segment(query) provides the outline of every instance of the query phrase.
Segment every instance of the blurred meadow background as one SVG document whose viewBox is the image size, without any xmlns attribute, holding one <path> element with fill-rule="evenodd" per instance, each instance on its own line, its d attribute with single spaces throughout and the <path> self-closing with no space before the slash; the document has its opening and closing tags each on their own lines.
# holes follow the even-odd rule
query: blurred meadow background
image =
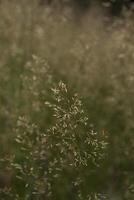
<svg viewBox="0 0 134 200">
<path fill-rule="evenodd" d="M 134 200 L 134 195 L 134 12 L 134 1 L 125 0 L 23 0 L 0 0 L 0 7 L 0 200 L 109 200 Z"/>
</svg>

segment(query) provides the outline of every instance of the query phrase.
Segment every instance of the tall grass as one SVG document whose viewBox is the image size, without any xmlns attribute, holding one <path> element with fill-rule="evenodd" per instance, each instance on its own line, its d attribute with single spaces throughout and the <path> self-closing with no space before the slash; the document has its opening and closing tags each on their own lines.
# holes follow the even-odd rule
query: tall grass
<svg viewBox="0 0 134 200">
<path fill-rule="evenodd" d="M 19 2 L 14 0 L 11 2 L 4 0 L 0 5 L 0 15 L 1 19 L 0 26 L 0 40 L 1 44 L 0 49 L 0 101 L 1 105 L 0 114 L 0 121 L 1 157 L 4 154 L 9 154 L 9 151 L 14 151 L 12 139 L 15 137 L 14 129 L 18 116 L 25 115 L 34 122 L 38 122 L 41 128 L 47 128 L 53 123 L 52 114 L 49 109 L 42 110 L 44 101 L 48 100 L 51 101 L 50 89 L 53 83 L 61 79 L 68 83 L 70 89 L 78 92 L 83 98 L 84 104 L 89 117 L 89 121 L 94 124 L 97 130 L 106 130 L 109 134 L 109 142 L 108 157 L 105 168 L 106 174 L 104 182 L 108 182 L 108 187 L 112 189 L 111 193 L 120 193 L 121 199 L 129 200 L 133 198 L 133 176 L 134 158 L 132 153 L 134 144 L 133 139 L 133 122 L 134 112 L 133 103 L 134 97 L 133 93 L 134 73 L 133 67 L 134 59 L 134 30 L 133 13 L 125 11 L 122 18 L 111 18 L 102 13 L 100 8 L 93 8 L 84 15 L 80 15 L 74 14 L 73 10 L 68 6 L 63 9 L 38 6 L 37 1 L 24 1 Z M 56 75 L 52 78 L 51 76 L 47 77 L 47 73 L 46 66 L 50 66 L 50 70 Z M 33 54 L 43 58 L 40 63 L 34 55 L 34 61 L 32 60 Z M 6 184 L 6 178 L 3 179 L 2 185 Z"/>
</svg>

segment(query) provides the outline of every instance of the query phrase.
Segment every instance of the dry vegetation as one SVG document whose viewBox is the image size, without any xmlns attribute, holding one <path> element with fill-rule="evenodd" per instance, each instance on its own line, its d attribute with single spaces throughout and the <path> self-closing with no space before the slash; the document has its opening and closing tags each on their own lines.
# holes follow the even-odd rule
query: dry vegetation
<svg viewBox="0 0 134 200">
<path fill-rule="evenodd" d="M 11 154 L 15 154 L 23 163 L 23 156 L 14 141 L 14 137 L 16 137 L 16 123 L 19 117 L 25 116 L 32 123 L 19 131 L 23 134 L 32 129 L 32 124 L 38 124 L 38 131 L 40 134 L 45 130 L 52 130 L 56 119 L 53 116 L 53 111 L 44 105 L 45 100 L 53 106 L 54 100 L 50 90 L 55 84 L 61 80 L 67 83 L 70 99 L 73 93 L 78 92 L 82 99 L 87 114 L 89 119 L 87 126 L 94 130 L 93 125 L 98 132 L 104 132 L 108 137 L 107 155 L 105 161 L 97 172 L 101 178 L 97 179 L 97 175 L 86 181 L 82 175 L 81 168 L 78 169 L 81 178 L 92 187 L 91 180 L 93 183 L 93 193 L 96 188 L 95 193 L 89 197 L 92 200 L 97 199 L 101 200 L 107 197 L 97 196 L 98 192 L 106 193 L 111 196 L 109 199 L 130 200 L 134 199 L 134 140 L 134 93 L 133 89 L 134 85 L 134 28 L 133 13 L 126 10 L 121 18 L 107 16 L 101 9 L 94 6 L 90 11 L 82 15 L 71 8 L 67 5 L 63 8 L 58 6 L 56 7 L 39 6 L 37 1 L 26 0 L 18 1 L 13 0 L 12 2 L 5 0 L 0 3 L 0 87 L 0 154 L 2 159 L 4 157 L 9 158 Z M 11 197 L 1 196 L 8 193 L 5 187 L 13 187 L 17 188 L 15 178 L 12 174 L 17 173 L 15 167 L 13 171 L 6 168 L 1 163 L 0 186 L 7 192 L 1 192 L 0 200 L 11 199 Z M 69 180 L 65 180 L 67 181 L 59 193 L 60 184 L 59 188 L 54 188 L 57 196 L 46 198 L 53 200 L 63 200 L 67 199 L 67 186 Z M 21 198 L 21 194 L 25 191 L 16 191 L 8 194 L 19 192 L 20 197 L 12 197 L 20 200 L 25 198 L 27 200 L 33 199 L 38 200 L 42 200 L 44 196 L 33 198 L 28 191 Z M 79 196 L 75 190 L 75 196 L 69 196 L 68 199 L 76 199 L 86 200 L 87 196 Z M 37 183 L 35 180 L 34 186 L 30 186 L 33 193 Z M 58 131 L 65 131 L 55 125 Z M 63 161 L 70 162 L 69 156 Z M 39 177 L 38 181 L 43 184 L 45 184 Z M 81 124 L 79 130 L 84 129 Z M 85 191 L 85 195 L 87 195 L 87 185 Z M 65 153 L 69 152 L 67 147 Z M 84 144 L 84 137 L 81 145 Z M 41 149 L 38 155 L 41 156 Z M 47 147 L 51 146 L 51 141 Z M 35 148 L 31 153 L 35 153 Z M 26 184 L 29 180 L 25 179 Z M 40 175 L 37 173 L 36 178 Z M 75 170 L 72 166 L 71 170 Z"/>
</svg>

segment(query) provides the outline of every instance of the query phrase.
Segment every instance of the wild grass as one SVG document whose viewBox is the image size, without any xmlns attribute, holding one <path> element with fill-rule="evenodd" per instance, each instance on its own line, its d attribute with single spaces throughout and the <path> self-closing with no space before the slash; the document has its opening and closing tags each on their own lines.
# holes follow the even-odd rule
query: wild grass
<svg viewBox="0 0 134 200">
<path fill-rule="evenodd" d="M 8 155 L 16 149 L 13 140 L 16 134 L 14 130 L 18 117 L 24 115 L 34 123 L 38 123 L 41 130 L 50 128 L 53 123 L 52 111 L 48 108 L 44 108 L 44 102 L 47 101 L 53 102 L 50 89 L 54 86 L 52 85 L 62 79 L 69 86 L 70 96 L 77 91 L 82 98 L 84 103 L 85 111 L 88 115 L 90 124 L 93 124 L 98 132 L 104 131 L 108 132 L 109 140 L 109 146 L 107 152 L 109 156 L 105 163 L 104 178 L 103 184 L 109 188 L 110 192 L 120 196 L 121 200 L 128 200 L 133 199 L 133 172 L 134 164 L 133 149 L 134 145 L 133 138 L 133 132 L 134 128 L 133 124 L 134 110 L 133 102 L 134 100 L 133 88 L 134 80 L 134 71 L 133 67 L 134 59 L 134 25 L 132 12 L 124 12 L 123 18 L 111 18 L 102 13 L 100 9 L 95 7 L 84 15 L 80 15 L 74 14 L 73 10 L 68 7 L 63 9 L 38 6 L 37 1 L 24 1 L 19 2 L 14 0 L 11 2 L 4 0 L 0 5 L 0 15 L 1 19 L 0 26 L 0 72 L 0 101 L 1 105 L 0 112 L 0 121 L 1 157 Z M 9 177 L 2 173 L 1 185 L 3 186 L 10 182 Z M 52 71 L 52 76 L 47 72 Z"/>
</svg>

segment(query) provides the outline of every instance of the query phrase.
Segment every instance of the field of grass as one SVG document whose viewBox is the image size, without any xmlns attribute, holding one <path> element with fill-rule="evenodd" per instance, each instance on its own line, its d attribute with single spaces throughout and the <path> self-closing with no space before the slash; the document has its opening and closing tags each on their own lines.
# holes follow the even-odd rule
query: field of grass
<svg viewBox="0 0 134 200">
<path fill-rule="evenodd" d="M 0 200 L 102 200 L 134 200 L 134 194 L 134 83 L 134 29 L 133 12 L 125 10 L 121 17 L 111 17 L 98 6 L 93 6 L 88 12 L 82 13 L 76 11 L 67 4 L 63 7 L 58 6 L 40 6 L 36 0 L 23 1 L 11 0 L 0 1 L 0 115 Z"/>
</svg>

